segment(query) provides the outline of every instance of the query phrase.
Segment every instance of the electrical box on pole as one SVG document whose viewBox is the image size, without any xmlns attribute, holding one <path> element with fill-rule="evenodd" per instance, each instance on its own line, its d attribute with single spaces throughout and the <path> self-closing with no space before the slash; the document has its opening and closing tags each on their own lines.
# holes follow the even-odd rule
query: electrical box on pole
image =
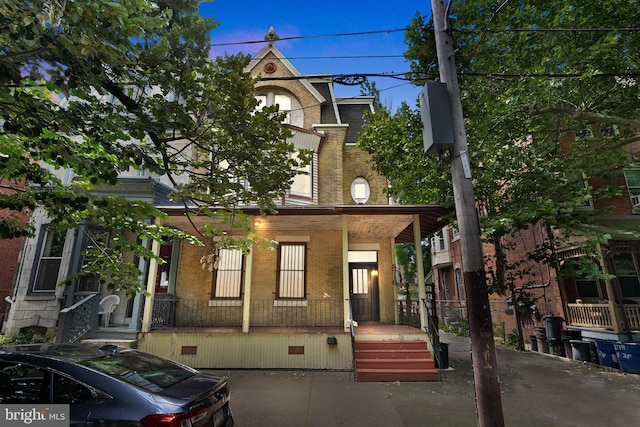
<svg viewBox="0 0 640 427">
<path fill-rule="evenodd" d="M 452 120 L 449 99 L 449 95 L 447 91 L 447 84 L 439 82 L 427 82 L 424 87 L 419 96 L 420 106 L 420 111 L 422 123 L 424 149 L 426 153 L 438 153 L 445 149 L 451 148 L 454 144 Z"/>
</svg>

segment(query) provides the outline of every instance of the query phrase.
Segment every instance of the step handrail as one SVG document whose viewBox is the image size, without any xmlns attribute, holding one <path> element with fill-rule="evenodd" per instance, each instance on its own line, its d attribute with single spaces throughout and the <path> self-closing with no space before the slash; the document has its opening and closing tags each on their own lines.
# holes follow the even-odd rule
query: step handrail
<svg viewBox="0 0 640 427">
<path fill-rule="evenodd" d="M 349 309 L 349 317 L 350 337 L 351 341 L 352 363 L 352 370 L 354 374 L 354 382 L 357 381 L 357 376 L 355 362 L 355 330 L 353 317 L 351 300 L 350 297 L 347 301 Z"/>
<path fill-rule="evenodd" d="M 426 299 L 422 298 L 421 300 L 424 306 L 426 316 L 428 320 L 428 325 L 426 333 L 428 339 L 432 346 L 434 354 L 434 358 L 437 363 L 438 369 L 443 369 L 443 366 L 441 358 L 440 351 L 439 328 L 435 324 L 433 320 L 429 306 Z M 432 331 L 434 333 L 432 335 L 428 332 Z"/>
</svg>

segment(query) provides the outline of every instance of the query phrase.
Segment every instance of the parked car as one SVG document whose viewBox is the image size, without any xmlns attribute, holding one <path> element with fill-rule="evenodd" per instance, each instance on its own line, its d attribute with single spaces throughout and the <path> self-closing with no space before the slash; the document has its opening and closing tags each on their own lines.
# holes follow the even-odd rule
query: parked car
<svg viewBox="0 0 640 427">
<path fill-rule="evenodd" d="M 225 427 L 232 426 L 234 422 L 229 403 L 229 389 L 226 379 L 213 376 L 164 358 L 137 350 L 110 345 L 74 344 L 46 344 L 0 346 L 0 404 L 20 404 L 26 406 L 40 404 L 70 404 L 70 425 L 126 427 Z"/>
</svg>

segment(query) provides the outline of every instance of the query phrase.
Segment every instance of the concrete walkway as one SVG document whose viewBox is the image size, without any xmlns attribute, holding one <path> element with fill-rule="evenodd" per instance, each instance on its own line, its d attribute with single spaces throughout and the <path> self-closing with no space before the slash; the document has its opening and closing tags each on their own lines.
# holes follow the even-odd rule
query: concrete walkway
<svg viewBox="0 0 640 427">
<path fill-rule="evenodd" d="M 237 426 L 289 426 L 294 427 L 313 426 L 386 427 L 477 426 L 474 386 L 468 339 L 442 334 L 441 341 L 449 344 L 449 358 L 450 370 L 443 371 L 443 382 L 355 383 L 351 372 L 218 370 L 209 372 L 230 377 L 231 403 Z M 505 425 L 517 427 L 573 426 L 587 427 L 591 426 L 624 427 L 640 425 L 640 375 L 624 374 L 616 370 L 544 354 L 498 348 L 498 361 Z"/>
</svg>

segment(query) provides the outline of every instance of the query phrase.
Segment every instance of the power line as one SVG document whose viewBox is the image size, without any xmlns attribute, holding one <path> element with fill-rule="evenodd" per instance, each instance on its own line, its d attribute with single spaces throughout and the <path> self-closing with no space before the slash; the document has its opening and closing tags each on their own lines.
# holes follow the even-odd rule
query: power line
<svg viewBox="0 0 640 427">
<path fill-rule="evenodd" d="M 294 40 L 318 38 L 333 37 L 341 37 L 365 35 L 379 34 L 399 32 L 403 32 L 408 30 L 412 27 L 405 27 L 403 28 L 393 29 L 377 30 L 357 32 L 347 33 L 335 33 L 301 36 L 281 37 L 276 41 Z M 234 42 L 211 44 L 212 47 L 248 44 L 267 43 L 265 40 L 252 40 L 250 41 Z"/>
<path fill-rule="evenodd" d="M 522 32 L 640 32 L 640 28 L 630 27 L 619 28 L 613 27 L 608 27 L 606 28 L 533 28 L 525 29 L 527 28 L 517 29 L 513 28 L 497 29 L 491 29 L 487 28 L 482 30 L 453 29 L 453 31 L 469 34 L 484 33 L 495 33 Z"/>
</svg>

